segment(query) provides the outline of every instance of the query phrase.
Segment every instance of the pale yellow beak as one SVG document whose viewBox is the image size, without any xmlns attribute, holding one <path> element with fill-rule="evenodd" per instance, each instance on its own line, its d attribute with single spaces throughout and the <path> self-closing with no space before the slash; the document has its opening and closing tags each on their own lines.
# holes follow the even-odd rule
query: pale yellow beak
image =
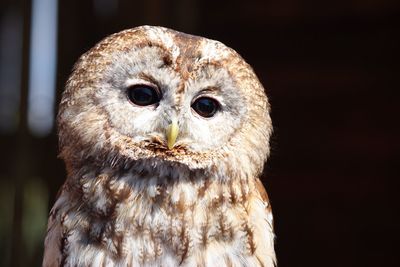
<svg viewBox="0 0 400 267">
<path fill-rule="evenodd" d="M 167 133 L 167 143 L 168 149 L 172 149 L 176 141 L 177 137 L 179 133 L 179 129 L 178 124 L 176 119 L 173 119 L 171 124 L 168 125 L 166 133 Z"/>
</svg>

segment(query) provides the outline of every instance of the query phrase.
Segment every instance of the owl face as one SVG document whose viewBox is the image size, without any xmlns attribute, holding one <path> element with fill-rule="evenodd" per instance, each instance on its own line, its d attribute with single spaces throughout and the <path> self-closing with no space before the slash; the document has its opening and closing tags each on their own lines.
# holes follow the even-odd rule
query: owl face
<svg viewBox="0 0 400 267">
<path fill-rule="evenodd" d="M 261 150 L 263 155 L 268 154 L 268 141 L 271 130 L 267 100 L 263 88 L 248 65 L 231 49 L 218 42 L 177 32 L 163 28 L 145 26 L 119 33 L 105 39 L 80 59 L 69 81 L 60 107 L 59 120 L 61 146 L 68 154 L 75 153 L 79 150 L 87 155 L 102 154 L 115 157 L 123 156 L 132 159 L 155 158 L 166 161 L 181 163 L 196 168 L 215 163 L 224 158 L 227 153 L 235 153 L 248 154 L 247 150 Z M 72 137 L 79 142 L 79 146 L 66 142 Z M 256 159 L 263 162 L 266 158 Z"/>
<path fill-rule="evenodd" d="M 201 58 L 187 56 L 185 64 L 193 68 L 190 72 L 186 70 L 177 69 L 173 61 L 166 65 L 164 57 L 169 57 L 168 53 L 156 46 L 139 48 L 122 55 L 117 55 L 116 63 L 110 67 L 105 80 L 101 82 L 95 96 L 100 103 L 104 103 L 104 107 L 112 127 L 122 134 L 131 138 L 134 143 L 156 143 L 158 147 L 168 149 L 168 129 L 174 123 L 178 131 L 176 139 L 169 149 L 172 153 L 176 152 L 175 147 L 196 153 L 215 150 L 226 144 L 232 135 L 238 128 L 246 114 L 246 108 L 241 100 L 245 99 L 226 69 L 216 66 Z M 187 72 L 187 77 L 183 77 L 182 71 Z"/>
</svg>

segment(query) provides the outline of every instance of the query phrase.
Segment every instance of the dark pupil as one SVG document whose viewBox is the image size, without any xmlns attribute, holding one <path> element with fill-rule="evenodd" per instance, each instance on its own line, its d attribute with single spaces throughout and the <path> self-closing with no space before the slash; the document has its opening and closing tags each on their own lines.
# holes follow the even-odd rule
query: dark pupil
<svg viewBox="0 0 400 267">
<path fill-rule="evenodd" d="M 204 97 L 198 99 L 193 103 L 192 108 L 200 115 L 204 117 L 212 117 L 216 112 L 218 108 L 218 104 L 217 103 L 214 99 Z"/>
<path fill-rule="evenodd" d="M 128 95 L 130 100 L 134 103 L 138 105 L 143 106 L 150 105 L 159 102 L 159 97 L 155 89 L 151 87 L 147 86 L 139 85 L 128 89 Z"/>
</svg>

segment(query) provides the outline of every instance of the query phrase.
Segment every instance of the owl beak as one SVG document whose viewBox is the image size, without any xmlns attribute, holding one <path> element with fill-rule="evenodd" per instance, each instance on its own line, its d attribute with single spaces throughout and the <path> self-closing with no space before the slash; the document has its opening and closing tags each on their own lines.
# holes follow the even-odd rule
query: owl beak
<svg viewBox="0 0 400 267">
<path fill-rule="evenodd" d="M 179 127 L 176 119 L 173 119 L 171 123 L 171 124 L 168 125 L 167 130 L 167 143 L 168 149 L 172 149 L 176 141 L 177 137 L 179 133 Z"/>
</svg>

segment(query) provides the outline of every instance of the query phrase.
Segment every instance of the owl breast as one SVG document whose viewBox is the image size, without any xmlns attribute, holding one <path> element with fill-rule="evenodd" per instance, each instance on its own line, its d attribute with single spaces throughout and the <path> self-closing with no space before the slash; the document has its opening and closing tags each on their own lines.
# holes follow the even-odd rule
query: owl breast
<svg viewBox="0 0 400 267">
<path fill-rule="evenodd" d="M 267 205 L 258 193 L 248 193 L 250 188 L 243 185 L 239 186 L 229 181 L 225 185 L 215 181 L 200 179 L 204 175 L 201 171 L 193 172 L 179 168 L 172 173 L 161 173 L 157 176 L 152 173 L 137 173 L 133 170 L 116 174 L 111 169 L 98 175 L 86 175 L 82 178 L 79 192 L 71 190 L 78 185 L 66 184 L 61 195 L 53 208 L 49 223 L 49 229 L 46 244 L 51 242 L 55 238 L 61 240 L 61 250 L 56 252 L 46 251 L 56 255 L 45 255 L 45 258 L 56 260 L 66 266 L 213 266 L 273 266 L 274 258 L 272 251 L 273 241 L 272 218 Z M 265 246 L 269 249 L 262 253 Z M 170 179 L 177 179 L 173 183 Z"/>
</svg>

